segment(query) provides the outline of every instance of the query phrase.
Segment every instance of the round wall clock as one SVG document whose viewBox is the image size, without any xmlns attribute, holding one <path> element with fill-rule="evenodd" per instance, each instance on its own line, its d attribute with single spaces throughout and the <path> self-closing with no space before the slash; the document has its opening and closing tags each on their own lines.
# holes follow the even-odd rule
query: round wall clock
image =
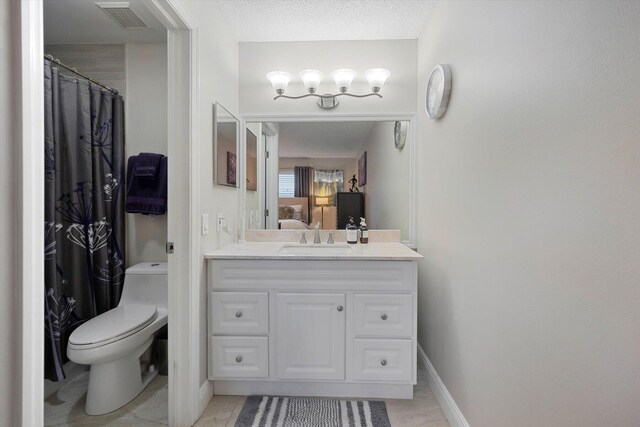
<svg viewBox="0 0 640 427">
<path fill-rule="evenodd" d="M 451 73 L 449 65 L 445 64 L 438 64 L 433 70 L 430 75 L 426 91 L 425 109 L 429 118 L 434 119 L 438 119 L 445 113 L 448 103 L 452 85 L 451 80 Z"/>
<path fill-rule="evenodd" d="M 407 131 L 407 127 L 408 123 L 405 121 L 396 121 L 394 128 L 394 140 L 396 149 L 400 150 L 404 147 L 406 140 Z"/>
</svg>

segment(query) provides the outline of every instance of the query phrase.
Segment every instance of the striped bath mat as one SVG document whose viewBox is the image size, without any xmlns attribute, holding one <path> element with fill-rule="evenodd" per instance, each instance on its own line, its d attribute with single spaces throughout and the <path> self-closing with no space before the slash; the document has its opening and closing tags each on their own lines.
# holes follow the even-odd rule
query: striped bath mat
<svg viewBox="0 0 640 427">
<path fill-rule="evenodd" d="M 234 427 L 391 427 L 384 401 L 354 401 L 308 398 L 260 396 L 248 396 Z"/>
</svg>

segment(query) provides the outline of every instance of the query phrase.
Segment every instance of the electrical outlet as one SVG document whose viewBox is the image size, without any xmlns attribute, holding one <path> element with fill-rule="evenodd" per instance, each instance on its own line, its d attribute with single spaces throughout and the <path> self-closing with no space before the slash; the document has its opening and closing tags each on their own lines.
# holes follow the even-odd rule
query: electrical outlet
<svg viewBox="0 0 640 427">
<path fill-rule="evenodd" d="M 201 234 L 203 235 L 207 235 L 209 232 L 209 219 L 208 214 L 202 214 L 201 217 Z"/>
</svg>

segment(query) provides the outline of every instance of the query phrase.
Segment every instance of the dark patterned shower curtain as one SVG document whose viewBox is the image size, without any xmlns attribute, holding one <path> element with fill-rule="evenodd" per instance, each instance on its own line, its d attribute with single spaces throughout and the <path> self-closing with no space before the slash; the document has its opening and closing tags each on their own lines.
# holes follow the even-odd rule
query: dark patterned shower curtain
<svg viewBox="0 0 640 427">
<path fill-rule="evenodd" d="M 45 378 L 56 381 L 64 378 L 63 364 L 67 361 L 66 348 L 69 336 L 83 322 L 116 306 L 121 295 L 124 279 L 124 196 L 122 184 L 124 180 L 124 121 L 123 98 L 86 81 L 61 75 L 57 69 L 45 63 L 45 93 L 45 279 L 44 295 L 45 301 Z"/>
</svg>

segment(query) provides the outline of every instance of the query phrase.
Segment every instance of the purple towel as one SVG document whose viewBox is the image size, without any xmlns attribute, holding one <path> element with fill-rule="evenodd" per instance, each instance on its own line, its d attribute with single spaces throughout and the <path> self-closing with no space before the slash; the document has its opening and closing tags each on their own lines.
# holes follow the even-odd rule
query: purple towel
<svg viewBox="0 0 640 427">
<path fill-rule="evenodd" d="M 161 160 L 166 156 L 161 154 L 149 153 L 141 153 L 137 156 L 138 158 L 136 164 L 134 168 L 134 176 L 147 179 L 155 179 L 157 178 Z"/>
<path fill-rule="evenodd" d="M 161 155 L 154 180 L 146 176 L 137 176 L 135 172 L 141 161 L 141 156 L 132 156 L 128 159 L 127 174 L 127 192 L 125 208 L 127 212 L 154 215 L 162 215 L 166 213 L 167 205 L 167 157 Z"/>
</svg>

